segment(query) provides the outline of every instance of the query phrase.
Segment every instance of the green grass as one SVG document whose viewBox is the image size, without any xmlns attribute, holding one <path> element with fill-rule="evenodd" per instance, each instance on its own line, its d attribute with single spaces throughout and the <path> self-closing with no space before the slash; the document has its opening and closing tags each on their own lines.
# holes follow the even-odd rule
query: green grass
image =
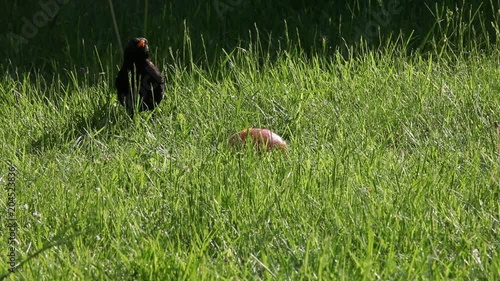
<svg viewBox="0 0 500 281">
<path fill-rule="evenodd" d="M 108 6 L 98 10 L 80 1 L 61 5 L 57 17 L 39 27 L 33 38 L 22 44 L 11 36 L 22 34 L 24 16 L 29 22 L 41 7 L 13 1 L 0 20 L 6 28 L 0 83 L 0 157 L 1 209 L 7 210 L 10 162 L 17 167 L 16 180 L 17 272 L 6 277 L 11 280 L 285 279 L 362 280 L 495 280 L 500 274 L 500 165 L 496 148 L 500 141 L 493 124 L 500 121 L 500 69 L 498 0 L 476 3 L 445 1 L 432 7 L 408 2 L 386 22 L 378 23 L 377 34 L 358 41 L 360 34 L 389 5 L 388 1 L 347 1 L 340 3 L 294 1 L 287 3 L 222 1 L 234 5 L 222 15 L 215 14 L 213 1 L 188 4 L 180 0 L 167 4 L 151 0 L 145 3 L 127 1 L 115 7 L 118 27 L 124 37 L 144 35 L 150 39 L 154 61 L 167 76 L 167 96 L 154 115 L 145 112 L 132 121 L 116 102 L 113 79 L 121 62 Z M 289 142 L 290 153 L 256 153 L 249 148 L 235 152 L 226 145 L 230 135 L 247 127 L 269 127 Z M 1 213 L 0 276 L 8 272 L 8 212 Z"/>
<path fill-rule="evenodd" d="M 494 280 L 500 273 L 500 223 L 500 166 L 497 160 L 494 122 L 500 120 L 500 53 L 496 51 L 449 58 L 400 52 L 394 46 L 347 56 L 305 56 L 298 51 L 281 51 L 272 58 L 257 44 L 235 50 L 213 65 L 175 63 L 175 54 L 168 61 L 153 57 L 167 75 L 168 93 L 153 119 L 145 112 L 132 121 L 116 102 L 112 83 L 117 67 L 111 63 L 86 74 L 74 69 L 49 79 L 35 73 L 15 73 L 4 76 L 0 82 L 1 140 L 2 184 L 6 185 L 9 161 L 18 167 L 16 180 L 17 262 L 27 261 L 7 278 L 12 280 L 229 279 L 419 280 L 454 279 Z M 248 149 L 238 152 L 228 149 L 226 141 L 232 133 L 251 126 L 271 128 L 286 140 L 292 150 L 287 155 L 277 152 L 260 154 Z M 1 237 L 0 275 L 7 272 L 7 231 Z M 1 209 L 6 209 L 7 192 L 2 192 Z"/>
</svg>

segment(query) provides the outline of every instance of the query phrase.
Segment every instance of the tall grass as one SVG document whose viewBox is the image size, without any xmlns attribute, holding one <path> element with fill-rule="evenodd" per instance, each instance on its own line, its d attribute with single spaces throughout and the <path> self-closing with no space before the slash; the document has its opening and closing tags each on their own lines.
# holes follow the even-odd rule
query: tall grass
<svg viewBox="0 0 500 281">
<path fill-rule="evenodd" d="M 332 56 L 306 55 L 301 48 L 284 48 L 276 54 L 262 41 L 263 33 L 254 29 L 251 41 L 223 54 L 216 63 L 196 61 L 192 54 L 192 33 L 185 32 L 184 50 L 164 58 L 155 48 L 154 58 L 167 75 L 168 94 L 151 121 L 147 112 L 131 120 L 115 101 L 112 80 L 114 63 L 121 61 L 115 52 L 86 54 L 103 72 L 95 73 L 72 69 L 50 79 L 41 74 L 16 72 L 2 78 L 0 110 L 5 115 L 0 123 L 2 160 L 17 165 L 17 261 L 24 262 L 10 278 L 37 280 L 72 279 L 204 279 L 227 278 L 250 279 L 494 279 L 500 269 L 498 256 L 499 180 L 494 122 L 500 120 L 498 90 L 500 54 L 496 51 L 456 57 L 452 65 L 448 56 L 414 54 L 408 57 L 402 38 L 376 50 L 349 51 L 347 57 L 339 51 Z M 250 126 L 271 128 L 285 138 L 292 149 L 287 156 L 279 153 L 259 154 L 251 150 L 231 151 L 225 141 L 236 131 Z M 2 256 L 0 274 L 8 271 L 6 256 Z"/>
<path fill-rule="evenodd" d="M 189 4 L 182 12 L 175 1 L 165 4 L 165 9 L 155 9 L 156 0 L 134 6 L 115 5 L 118 26 L 125 38 L 144 31 L 150 39 L 154 61 L 167 77 L 167 96 L 154 114 L 142 113 L 132 120 L 116 102 L 113 80 L 121 60 L 108 10 L 95 11 L 95 22 L 90 14 L 76 15 L 66 8 L 27 45 L 22 45 L 22 56 L 9 57 L 9 63 L 2 66 L 0 111 L 4 117 L 0 121 L 0 154 L 4 167 L 0 173 L 0 182 L 6 186 L 8 163 L 16 165 L 17 273 L 8 275 L 7 255 L 1 254 L 0 275 L 12 279 L 42 280 L 133 279 L 324 279 L 328 280 L 391 279 L 469 279 L 494 280 L 500 271 L 499 246 L 499 167 L 494 123 L 500 121 L 498 23 L 482 12 L 497 5 L 492 1 L 477 7 L 463 3 L 454 10 L 448 4 L 420 7 L 432 12 L 432 29 L 410 33 L 388 32 L 388 38 L 358 38 L 356 45 L 345 38 L 345 15 L 331 23 L 345 40 L 341 48 L 325 36 L 319 41 L 311 41 L 317 34 L 302 30 L 294 19 L 274 23 L 287 32 L 273 32 L 258 25 L 234 26 L 245 30 L 238 39 L 230 28 L 241 11 L 236 8 L 222 18 L 220 41 L 209 31 L 192 28 L 221 21 L 210 4 Z M 261 154 L 248 149 L 236 152 L 227 146 L 227 137 L 246 127 L 268 127 L 286 139 L 292 150 L 286 155 L 276 152 Z M 285 11 L 316 12 L 303 1 L 295 1 Z M 364 8 L 359 0 L 347 3 L 353 21 Z M 71 2 L 67 6 L 87 12 L 89 4 Z M 7 233 L 1 233 L 2 253 L 7 253 Z M 199 15 L 180 22 L 176 13 Z M 273 8 L 269 1 L 256 2 L 252 6 Z M 0 208 L 7 208 L 6 193 L 1 193 Z M 399 23 L 406 12 L 392 18 L 390 25 Z M 265 15 L 273 10 L 248 10 Z M 387 4 L 373 0 L 368 7 Z M 21 68 L 25 63 L 33 67 L 26 72 Z M 369 11 L 364 11 L 367 21 L 372 18 Z M 74 18 L 71 26 L 64 21 Z"/>
<path fill-rule="evenodd" d="M 230 1 L 222 0 L 187 3 L 183 1 L 154 1 L 140 2 L 127 0 L 112 4 L 122 43 L 131 37 L 146 36 L 157 47 L 159 57 L 167 57 L 170 51 L 175 53 L 185 48 L 185 31 L 189 30 L 194 62 L 207 60 L 215 64 L 223 55 L 222 48 L 229 52 L 235 48 L 252 42 L 248 30 L 259 29 L 263 46 L 269 46 L 273 52 L 295 46 L 300 42 L 302 50 L 307 54 L 321 53 L 333 57 L 340 48 L 344 54 L 353 46 L 360 46 L 361 39 L 373 50 L 401 36 L 408 45 L 408 51 L 422 51 L 434 53 L 465 53 L 475 49 L 490 51 L 496 49 L 500 22 L 498 11 L 500 4 L 498 0 L 482 1 L 442 1 L 438 3 L 391 1 L 370 1 L 364 2 L 356 0 L 336 2 L 312 1 L 292 1 L 288 3 L 261 1 Z M 78 1 L 69 1 L 58 6 L 58 12 L 25 40 L 21 40 L 18 36 L 24 36 L 26 21 L 33 23 L 36 15 L 43 10 L 39 4 L 35 5 L 13 0 L 4 9 L 0 9 L 0 25 L 6 27 L 0 34 L 6 45 L 0 49 L 3 67 L 13 72 L 17 67 L 22 71 L 32 69 L 41 70 L 49 75 L 62 69 L 83 68 L 98 69 L 92 58 L 95 50 L 102 54 L 104 62 L 108 62 L 108 53 L 118 54 L 120 49 L 116 37 L 112 14 L 108 3 L 97 10 L 94 4 Z M 217 8 L 217 3 L 226 9 Z"/>
</svg>

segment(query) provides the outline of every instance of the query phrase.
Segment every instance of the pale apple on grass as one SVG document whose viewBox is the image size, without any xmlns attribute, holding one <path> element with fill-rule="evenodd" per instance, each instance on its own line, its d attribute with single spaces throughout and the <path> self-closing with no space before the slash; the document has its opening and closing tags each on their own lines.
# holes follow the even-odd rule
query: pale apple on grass
<svg viewBox="0 0 500 281">
<path fill-rule="evenodd" d="M 273 149 L 284 151 L 288 151 L 288 147 L 286 143 L 280 136 L 268 129 L 256 128 L 249 128 L 239 132 L 235 134 L 230 137 L 228 142 L 231 147 L 240 147 L 248 143 L 247 137 L 250 137 L 252 142 L 257 150 L 262 151 L 264 150 L 269 151 Z"/>
</svg>

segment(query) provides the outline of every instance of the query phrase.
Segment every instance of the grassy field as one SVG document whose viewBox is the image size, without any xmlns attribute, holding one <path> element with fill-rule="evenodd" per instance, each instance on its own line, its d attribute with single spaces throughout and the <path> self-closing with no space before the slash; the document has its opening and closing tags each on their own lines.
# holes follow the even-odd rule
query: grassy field
<svg viewBox="0 0 500 281">
<path fill-rule="evenodd" d="M 132 121 L 116 102 L 112 79 L 116 71 L 83 74 L 77 70 L 51 80 L 32 74 L 5 75 L 0 83 L 1 92 L 2 184 L 7 188 L 9 180 L 15 181 L 16 263 L 22 263 L 9 280 L 172 279 L 321 279 L 360 280 L 457 279 L 494 280 L 500 271 L 499 180 L 494 122 L 500 120 L 500 52 L 478 53 L 452 59 L 415 54 L 409 56 L 389 46 L 379 51 L 370 51 L 344 59 L 341 55 L 328 58 L 283 51 L 272 62 L 256 45 L 230 53 L 215 67 L 162 63 L 168 82 L 168 96 L 155 113 L 156 121 L 146 112 Z M 269 127 L 284 137 L 292 148 L 288 155 L 277 152 L 260 154 L 248 149 L 236 153 L 227 147 L 227 138 L 238 130 L 248 127 Z M 3 229 L 0 274 L 8 272 L 8 230 Z M 17 169 L 12 178 L 6 176 L 13 164 Z M 3 192 L 2 209 L 6 207 L 7 192 Z"/>
<path fill-rule="evenodd" d="M 162 20 L 172 20 L 171 29 L 183 29 L 171 48 L 166 42 L 172 39 L 146 18 L 133 32 L 148 31 L 154 61 L 166 76 L 168 95 L 153 114 L 144 112 L 131 119 L 115 99 L 114 79 L 122 60 L 115 45 L 112 26 L 101 17 L 102 30 L 88 29 L 88 37 L 98 36 L 102 39 L 85 43 L 83 34 L 68 31 L 71 12 L 78 20 L 78 31 L 89 14 L 76 15 L 65 7 L 87 5 L 69 1 L 53 21 L 40 28 L 36 36 L 17 50 L 0 50 L 15 55 L 2 61 L 0 83 L 0 168 L 1 200 L 0 279 L 15 280 L 203 280 L 220 279 L 243 280 L 449 280 L 496 280 L 500 274 L 500 162 L 495 122 L 500 122 L 500 52 L 495 44 L 500 36 L 498 25 L 482 23 L 483 28 L 497 30 L 495 39 L 475 28 L 471 22 L 487 18 L 475 10 L 451 13 L 435 5 L 436 23 L 431 31 L 443 37 L 418 38 L 424 47 L 419 50 L 411 36 L 395 35 L 378 47 L 363 43 L 335 48 L 325 38 L 324 45 L 312 34 L 318 45 L 306 52 L 293 28 L 274 36 L 252 26 L 246 38 L 233 39 L 239 47 L 220 49 L 211 56 L 203 44 L 215 44 L 164 12 Z M 233 133 L 249 127 L 268 127 L 286 139 L 290 152 L 257 153 L 249 147 L 239 151 L 228 148 L 227 141 Z M 235 6 L 223 16 L 226 21 L 242 13 L 250 2 L 228 1 Z M 393 15 L 393 23 L 403 22 L 406 11 Z M 119 20 L 127 15 L 125 7 L 116 7 Z M 205 25 L 204 18 L 194 18 L 197 27 Z M 14 0 L 17 11 L 22 11 L 25 4 Z M 221 15 L 212 15 L 205 22 L 218 21 Z M 51 56 L 62 48 L 61 57 Z"/>
</svg>

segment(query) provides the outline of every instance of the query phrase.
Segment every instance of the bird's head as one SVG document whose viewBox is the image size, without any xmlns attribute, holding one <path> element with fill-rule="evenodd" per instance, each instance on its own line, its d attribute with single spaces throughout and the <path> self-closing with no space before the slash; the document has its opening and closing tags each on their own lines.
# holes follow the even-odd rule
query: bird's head
<svg viewBox="0 0 500 281">
<path fill-rule="evenodd" d="M 142 37 L 137 37 L 139 38 L 134 38 L 129 40 L 124 52 L 124 56 L 125 60 L 134 61 L 148 59 L 150 55 L 149 50 L 148 41 L 147 39 Z"/>
</svg>

